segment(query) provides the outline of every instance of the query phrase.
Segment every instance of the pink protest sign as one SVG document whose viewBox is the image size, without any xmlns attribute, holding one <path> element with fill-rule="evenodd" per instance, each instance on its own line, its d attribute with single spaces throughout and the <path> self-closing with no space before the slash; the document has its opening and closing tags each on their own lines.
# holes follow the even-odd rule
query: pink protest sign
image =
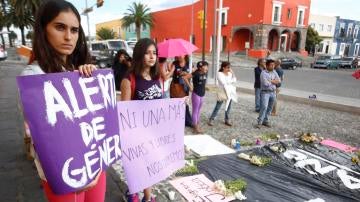
<svg viewBox="0 0 360 202">
<path fill-rule="evenodd" d="M 122 156 L 122 161 L 128 186 L 130 193 L 135 193 L 153 185 L 165 179 L 177 170 L 184 166 L 184 141 L 185 101 L 182 97 L 175 99 L 166 99 L 139 101 L 126 101 L 118 102 L 118 114 L 120 133 Z"/>
<path fill-rule="evenodd" d="M 227 197 L 220 193 L 214 189 L 214 182 L 210 181 L 205 175 L 201 174 L 200 175 L 196 175 L 187 177 L 183 177 L 175 180 L 170 181 L 170 184 L 176 188 L 187 200 L 187 201 L 198 202 L 226 202 L 234 200 L 235 198 L 231 196 L 232 197 Z"/>
</svg>

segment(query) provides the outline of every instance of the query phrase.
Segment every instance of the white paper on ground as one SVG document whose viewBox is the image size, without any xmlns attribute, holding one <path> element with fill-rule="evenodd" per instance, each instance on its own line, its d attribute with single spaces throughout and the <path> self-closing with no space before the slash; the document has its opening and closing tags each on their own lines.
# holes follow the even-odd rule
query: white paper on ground
<svg viewBox="0 0 360 202">
<path fill-rule="evenodd" d="M 218 141 L 208 135 L 185 135 L 184 139 L 184 143 L 186 147 L 200 156 L 209 156 L 225 154 L 235 153 L 235 150 L 234 150 Z"/>
</svg>

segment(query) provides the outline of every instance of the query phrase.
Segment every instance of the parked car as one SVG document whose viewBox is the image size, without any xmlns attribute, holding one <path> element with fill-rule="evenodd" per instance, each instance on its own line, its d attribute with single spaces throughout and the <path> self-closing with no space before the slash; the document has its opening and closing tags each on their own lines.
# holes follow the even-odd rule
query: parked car
<svg viewBox="0 0 360 202">
<path fill-rule="evenodd" d="M 340 67 L 343 68 L 357 68 L 358 66 L 358 59 L 354 57 L 343 57 L 340 62 Z"/>
<path fill-rule="evenodd" d="M 295 70 L 296 68 L 301 66 L 301 61 L 299 61 L 293 58 L 285 57 L 281 57 L 283 58 L 279 58 L 279 59 L 281 63 L 280 65 L 282 69 L 290 69 Z"/>
<path fill-rule="evenodd" d="M 5 60 L 7 57 L 7 52 L 1 45 L 0 50 L 0 61 Z"/>
<path fill-rule="evenodd" d="M 333 69 L 338 69 L 340 67 L 341 57 L 339 56 L 321 55 L 316 58 L 314 62 L 311 66 L 312 68 L 316 68 Z"/>
<path fill-rule="evenodd" d="M 93 63 L 97 65 L 101 68 L 105 68 L 110 67 L 112 66 L 114 57 L 116 54 L 118 50 L 122 49 L 126 50 L 129 55 L 132 55 L 133 51 L 124 40 L 118 39 L 114 39 L 112 40 L 108 40 L 91 42 L 91 53 L 93 61 Z"/>
<path fill-rule="evenodd" d="M 137 43 L 137 38 L 131 38 L 126 41 L 129 46 L 129 47 L 134 48 L 136 43 Z"/>
</svg>

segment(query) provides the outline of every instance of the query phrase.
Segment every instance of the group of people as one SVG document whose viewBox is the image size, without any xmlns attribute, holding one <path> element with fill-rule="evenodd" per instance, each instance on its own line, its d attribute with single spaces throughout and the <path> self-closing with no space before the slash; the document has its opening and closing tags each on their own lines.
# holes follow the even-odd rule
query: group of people
<svg viewBox="0 0 360 202">
<path fill-rule="evenodd" d="M 188 56 L 179 56 L 171 63 L 167 63 L 165 58 L 158 58 L 156 42 L 148 38 L 138 40 L 134 48 L 132 58 L 123 49 L 117 52 L 113 65 L 116 89 L 121 92 L 121 101 L 130 100 L 148 100 L 189 96 L 191 91 L 192 111 L 191 116 L 188 105 L 186 111 L 186 125 L 194 128 L 194 132 L 201 133 L 200 124 L 200 113 L 205 93 L 205 86 L 207 79 L 208 64 L 205 60 L 198 62 L 194 71 L 190 71 Z M 37 12 L 34 28 L 33 49 L 31 59 L 21 75 L 30 75 L 77 71 L 81 76 L 90 77 L 97 66 L 91 64 L 91 59 L 81 21 L 80 14 L 72 4 L 64 0 L 51 0 L 43 2 Z M 47 199 L 52 202 L 66 202 L 70 201 L 85 202 L 97 202 L 105 200 L 106 182 L 106 171 L 100 171 L 92 182 L 77 192 L 59 195 L 53 192 L 47 181 L 40 162 L 36 152 L 36 148 L 31 148 L 35 151 L 34 160 Z M 229 119 L 229 113 L 232 101 L 237 97 L 233 84 L 236 79 L 230 68 L 230 63 L 224 62 L 221 66 L 218 77 L 225 93 L 225 99 L 219 99 L 208 122 L 211 126 L 223 102 L 226 101 L 225 125 L 231 126 Z M 141 201 L 155 201 L 151 193 L 151 188 L 144 189 L 144 196 Z M 128 194 L 128 202 L 140 202 L 139 194 Z M 25 117 L 24 117 L 26 130 L 30 131 Z"/>
<path fill-rule="evenodd" d="M 278 109 L 277 98 L 280 91 L 281 84 L 284 78 L 284 73 L 280 66 L 281 64 L 281 60 L 274 60 L 268 57 L 265 59 L 258 59 L 257 66 L 254 70 L 255 80 L 254 84 L 255 92 L 255 111 L 259 113 L 257 121 L 256 128 L 261 128 L 262 126 L 271 127 L 269 119 L 270 113 L 273 117 L 278 115 Z"/>
</svg>

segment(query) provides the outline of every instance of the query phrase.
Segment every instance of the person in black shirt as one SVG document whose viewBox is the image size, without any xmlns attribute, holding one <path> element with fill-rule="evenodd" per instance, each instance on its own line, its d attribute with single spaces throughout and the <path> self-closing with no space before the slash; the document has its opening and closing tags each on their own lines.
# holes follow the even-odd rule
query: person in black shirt
<svg viewBox="0 0 360 202">
<path fill-rule="evenodd" d="M 124 78 L 128 71 L 130 66 L 131 66 L 131 59 L 129 55 L 124 49 L 120 49 L 116 54 L 114 58 L 114 62 L 112 67 L 113 69 L 115 82 L 115 86 L 117 91 L 120 91 L 120 85 L 123 78 Z"/>
<path fill-rule="evenodd" d="M 258 112 L 260 111 L 260 99 L 261 91 L 260 86 L 261 88 L 260 76 L 263 69 L 264 71 L 265 67 L 265 60 L 263 59 L 259 59 L 257 65 L 256 69 L 255 67 L 254 70 L 255 80 L 254 84 L 255 92 L 255 111 Z"/>
<path fill-rule="evenodd" d="M 208 64 L 206 61 L 199 61 L 197 64 L 197 68 L 192 74 L 193 87 L 192 98 L 192 121 L 193 125 L 194 133 L 199 134 L 203 133 L 203 132 L 200 128 L 199 124 L 200 118 L 200 112 L 203 101 L 203 98 L 205 94 L 205 87 L 207 78 Z"/>
</svg>

